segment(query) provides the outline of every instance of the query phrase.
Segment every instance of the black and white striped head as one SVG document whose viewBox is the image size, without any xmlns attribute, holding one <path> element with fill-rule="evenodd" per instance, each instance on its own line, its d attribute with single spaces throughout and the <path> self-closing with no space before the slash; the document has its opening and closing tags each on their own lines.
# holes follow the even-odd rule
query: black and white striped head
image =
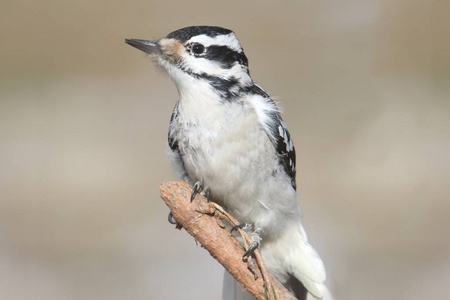
<svg viewBox="0 0 450 300">
<path fill-rule="evenodd" d="M 125 42 L 134 47 L 143 51 L 155 59 L 158 64 L 170 75 L 180 89 L 184 85 L 190 83 L 188 79 L 200 80 L 209 83 L 223 98 L 229 98 L 237 95 L 244 89 L 253 84 L 248 71 L 248 61 L 238 40 L 232 31 L 224 28 L 212 26 L 193 26 L 183 28 L 175 31 L 160 40 L 152 41 L 133 39 L 126 39 Z"/>
</svg>

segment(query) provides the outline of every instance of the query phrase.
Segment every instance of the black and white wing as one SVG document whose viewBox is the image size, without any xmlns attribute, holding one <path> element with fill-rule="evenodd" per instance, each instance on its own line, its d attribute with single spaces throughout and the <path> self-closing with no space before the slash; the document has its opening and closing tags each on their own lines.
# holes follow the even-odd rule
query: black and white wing
<svg viewBox="0 0 450 300">
<path fill-rule="evenodd" d="M 175 105 L 171 117 L 169 125 L 168 136 L 168 143 L 171 150 L 171 158 L 172 164 L 176 172 L 181 179 L 188 180 L 187 175 L 182 157 L 180 152 L 179 145 L 179 138 L 176 124 L 179 113 L 178 107 L 179 105 L 179 100 Z"/>
<path fill-rule="evenodd" d="M 275 148 L 280 159 L 280 163 L 283 165 L 287 175 L 290 177 L 292 186 L 296 190 L 296 163 L 295 148 L 286 125 L 282 119 L 280 112 L 274 101 L 270 97 L 259 85 L 254 84 L 250 91 L 252 94 L 261 96 L 263 100 L 253 104 L 260 120 L 262 126 L 266 131 Z"/>
<path fill-rule="evenodd" d="M 178 117 L 179 113 L 178 109 L 179 103 L 179 101 L 177 101 L 173 110 L 170 120 L 168 134 L 168 142 L 169 146 L 172 151 L 178 151 L 178 135 L 175 127 L 175 123 Z"/>
<path fill-rule="evenodd" d="M 272 130 L 276 132 L 271 133 L 275 136 L 275 141 L 277 152 L 282 160 L 284 166 L 287 174 L 291 177 L 291 183 L 294 189 L 296 189 L 296 161 L 295 148 L 286 125 L 279 115 L 275 126 L 277 127 Z"/>
</svg>

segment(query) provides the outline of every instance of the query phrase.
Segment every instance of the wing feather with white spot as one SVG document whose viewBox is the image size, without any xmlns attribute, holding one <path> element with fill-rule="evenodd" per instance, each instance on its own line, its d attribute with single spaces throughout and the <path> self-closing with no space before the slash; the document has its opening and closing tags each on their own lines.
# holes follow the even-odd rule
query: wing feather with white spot
<svg viewBox="0 0 450 300">
<path fill-rule="evenodd" d="M 290 177 L 292 186 L 296 190 L 296 163 L 295 148 L 286 125 L 281 117 L 281 113 L 275 103 L 265 91 L 258 85 L 254 84 L 250 91 L 253 95 L 250 99 L 259 118 L 261 124 L 267 133 L 275 148 L 280 158 L 280 161 L 283 165 L 287 175 Z"/>
</svg>

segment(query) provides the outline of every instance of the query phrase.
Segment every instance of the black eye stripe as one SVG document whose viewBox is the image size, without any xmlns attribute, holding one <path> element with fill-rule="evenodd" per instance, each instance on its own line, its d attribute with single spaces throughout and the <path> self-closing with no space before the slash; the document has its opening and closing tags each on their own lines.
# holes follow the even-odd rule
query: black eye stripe
<svg viewBox="0 0 450 300">
<path fill-rule="evenodd" d="M 218 62 L 222 65 L 222 67 L 228 69 L 232 67 L 237 63 L 242 64 L 240 65 L 248 66 L 248 61 L 243 51 L 239 52 L 226 46 L 220 45 L 212 45 L 207 48 L 204 57 L 210 60 Z"/>
</svg>

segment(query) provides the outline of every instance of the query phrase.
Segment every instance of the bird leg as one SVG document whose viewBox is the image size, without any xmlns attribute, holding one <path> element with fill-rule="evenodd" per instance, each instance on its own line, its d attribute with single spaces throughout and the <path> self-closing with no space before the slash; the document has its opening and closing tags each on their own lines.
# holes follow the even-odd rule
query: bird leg
<svg viewBox="0 0 450 300">
<path fill-rule="evenodd" d="M 237 230 L 241 236 L 245 248 L 250 249 L 251 244 L 253 244 L 253 240 L 257 240 L 260 241 L 259 234 L 259 230 L 254 231 L 256 232 L 255 238 L 253 238 L 253 233 L 247 234 L 247 232 L 252 232 L 252 228 L 250 224 L 239 224 L 239 222 L 222 208 L 221 206 L 216 203 L 212 202 L 208 202 L 206 206 L 200 208 L 199 212 L 213 215 L 217 218 L 222 219 L 229 223 L 232 227 L 231 232 Z M 273 289 L 272 283 L 270 281 L 267 270 L 264 264 L 260 253 L 257 246 L 252 250 L 250 251 L 249 258 L 247 262 L 253 257 L 259 270 L 265 285 L 265 288 L 269 291 Z M 249 265 L 249 268 L 256 278 L 258 274 L 253 273 L 255 272 L 254 265 Z M 267 299 L 272 300 L 275 298 L 271 292 L 269 292 Z M 249 227 L 247 231 L 243 228 Z M 255 239 L 257 235 L 258 239 Z M 246 256 L 244 254 L 243 258 Z"/>
<path fill-rule="evenodd" d="M 192 188 L 193 190 L 190 198 L 190 202 L 191 202 L 195 199 L 196 195 L 200 193 L 200 194 L 206 198 L 207 198 L 208 202 L 210 201 L 208 200 L 209 194 L 209 189 L 204 189 L 201 182 L 200 181 L 196 181 Z"/>
<path fill-rule="evenodd" d="M 238 229 L 241 229 L 245 231 L 251 238 L 251 242 L 243 256 L 243 261 L 247 261 L 249 256 L 253 256 L 254 251 L 260 246 L 260 240 L 261 242 L 260 234 L 260 230 L 258 229 L 257 228 L 254 232 L 252 224 L 246 223 L 242 223 L 237 225 L 236 225 L 231 228 L 230 233 Z"/>
<path fill-rule="evenodd" d="M 259 230 L 255 230 L 254 232 L 249 233 L 250 236 L 252 240 L 247 250 L 244 254 L 243 256 L 243 260 L 251 256 L 253 256 L 254 251 L 259 248 L 261 239 L 260 235 Z"/>
</svg>

